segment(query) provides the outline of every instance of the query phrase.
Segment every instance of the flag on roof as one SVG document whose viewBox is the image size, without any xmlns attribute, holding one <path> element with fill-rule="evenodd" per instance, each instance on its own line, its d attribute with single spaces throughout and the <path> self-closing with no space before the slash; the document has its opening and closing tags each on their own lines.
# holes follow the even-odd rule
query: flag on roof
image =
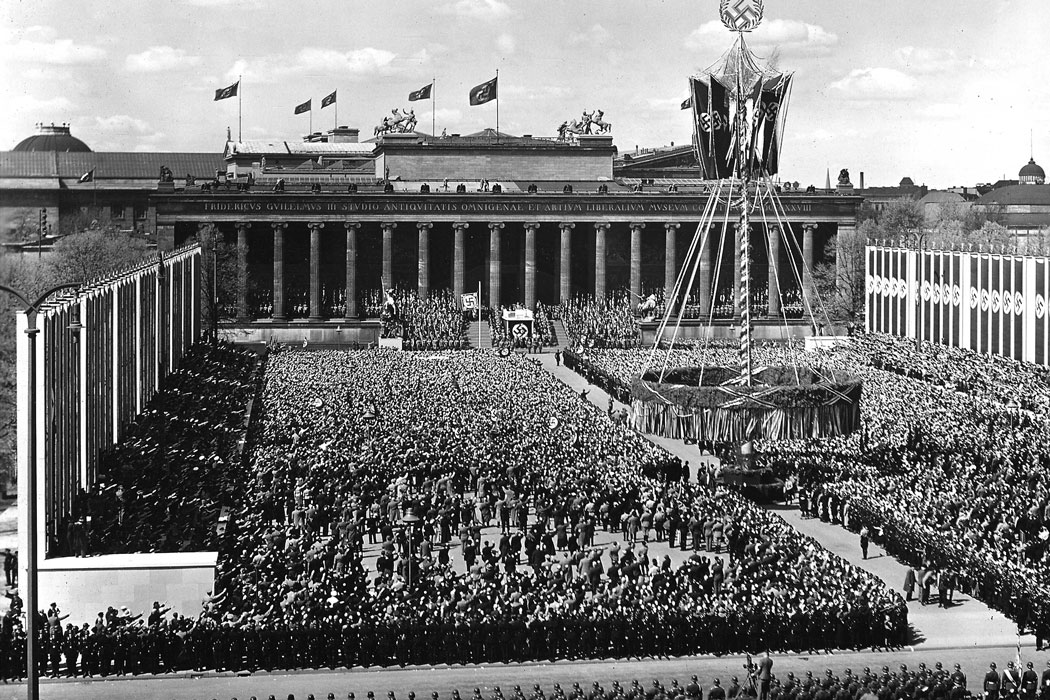
<svg viewBox="0 0 1050 700">
<path fill-rule="evenodd" d="M 681 104 L 680 109 L 682 110 L 686 110 L 691 108 L 693 103 L 692 102 L 692 97 L 690 96 L 685 99 Z"/>
<path fill-rule="evenodd" d="M 214 101 L 221 100 L 236 96 L 238 95 L 239 81 L 240 80 L 229 86 L 215 91 Z"/>
<path fill-rule="evenodd" d="M 497 98 L 497 84 L 498 78 L 494 78 L 471 89 L 469 95 L 469 105 L 474 106 L 484 104 Z"/>
<path fill-rule="evenodd" d="M 433 86 L 433 82 L 415 91 L 409 93 L 408 101 L 417 101 L 430 99 Z"/>
<path fill-rule="evenodd" d="M 78 183 L 84 183 L 93 182 L 95 169 L 93 167 L 92 169 L 83 174 L 78 180 Z"/>
<path fill-rule="evenodd" d="M 295 107 L 294 112 L 296 115 L 307 112 L 311 112 L 311 105 L 312 99 L 311 99 Z"/>
<path fill-rule="evenodd" d="M 336 103 L 337 90 L 332 92 L 332 93 L 322 98 L 321 105 L 321 110 L 332 104 Z"/>
</svg>

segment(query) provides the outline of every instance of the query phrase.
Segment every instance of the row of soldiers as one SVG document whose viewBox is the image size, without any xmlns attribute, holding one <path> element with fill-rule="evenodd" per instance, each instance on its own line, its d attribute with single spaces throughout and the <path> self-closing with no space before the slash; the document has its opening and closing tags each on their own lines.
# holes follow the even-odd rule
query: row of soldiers
<svg viewBox="0 0 1050 700">
<path fill-rule="evenodd" d="M 966 700 L 973 697 L 967 688 L 967 678 L 958 663 L 950 672 L 939 663 L 929 669 L 924 662 L 911 670 L 903 663 L 896 672 L 884 665 L 881 672 L 866 667 L 858 674 L 847 668 L 842 676 L 836 676 L 829 668 L 822 676 L 809 671 L 799 678 L 789 672 L 781 680 L 771 673 L 771 662 L 765 668 L 761 664 L 747 668 L 747 672 L 733 677 L 724 687 L 719 677 L 705 691 L 695 674 L 684 686 L 674 679 L 667 685 L 655 678 L 650 685 L 636 679 L 629 683 L 612 682 L 606 687 L 596 680 L 586 689 L 578 681 L 565 688 L 555 682 L 548 693 L 537 683 L 529 690 L 517 685 L 506 693 L 497 685 L 486 694 L 477 686 L 470 694 L 455 689 L 446 697 L 450 700 L 706 700 L 742 700 L 747 697 L 762 700 Z M 1011 662 L 1000 675 L 992 663 L 984 690 L 985 700 L 1033 700 L 1050 697 L 1050 663 L 1040 679 L 1029 662 L 1023 672 Z M 375 691 L 367 691 L 365 700 L 378 700 Z M 399 700 L 394 691 L 388 691 L 384 700 Z M 441 694 L 433 691 L 428 700 L 443 700 Z M 416 692 L 409 692 L 406 700 L 417 700 Z M 355 692 L 348 692 L 345 699 L 356 700 Z M 993 677 L 997 686 L 993 689 L 987 685 Z M 336 694 L 329 692 L 326 700 L 335 700 Z M 295 700 L 295 694 L 287 694 L 287 700 Z M 305 700 L 315 700 L 315 695 L 309 694 Z M 271 693 L 267 700 L 278 700 Z"/>
</svg>

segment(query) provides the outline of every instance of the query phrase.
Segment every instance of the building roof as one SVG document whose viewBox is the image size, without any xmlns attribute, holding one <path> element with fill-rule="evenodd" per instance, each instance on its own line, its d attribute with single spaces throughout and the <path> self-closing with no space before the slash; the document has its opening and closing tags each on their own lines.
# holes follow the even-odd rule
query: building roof
<svg viewBox="0 0 1050 700">
<path fill-rule="evenodd" d="M 954 192 L 934 190 L 929 192 L 919 200 L 919 204 L 939 204 L 964 202 L 965 198 L 961 194 Z"/>
<path fill-rule="evenodd" d="M 150 153 L 127 152 L 65 152 L 9 151 L 0 153 L 0 178 L 52 178 L 77 179 L 92 169 L 96 180 L 130 179 L 159 180 L 160 166 L 167 165 L 177 179 L 191 173 L 196 177 L 213 177 L 216 170 L 227 170 L 221 154 L 211 153 L 154 152 Z"/>
<path fill-rule="evenodd" d="M 1013 185 L 992 190 L 979 198 L 976 204 L 983 205 L 993 204 L 1006 206 L 1015 205 L 1039 205 L 1050 206 L 1050 185 Z"/>
<path fill-rule="evenodd" d="M 263 140 L 231 141 L 226 144 L 225 156 L 249 154 L 262 156 L 269 155 L 298 155 L 315 156 L 319 155 L 336 156 L 342 155 L 360 157 L 371 155 L 375 147 L 374 143 L 334 142 L 294 142 L 278 140 Z"/>
<path fill-rule="evenodd" d="M 53 124 L 48 125 L 38 124 L 39 133 L 25 138 L 15 146 L 13 150 L 19 152 L 91 152 L 90 148 L 81 140 L 71 135 L 69 125 L 57 125 Z"/>
</svg>

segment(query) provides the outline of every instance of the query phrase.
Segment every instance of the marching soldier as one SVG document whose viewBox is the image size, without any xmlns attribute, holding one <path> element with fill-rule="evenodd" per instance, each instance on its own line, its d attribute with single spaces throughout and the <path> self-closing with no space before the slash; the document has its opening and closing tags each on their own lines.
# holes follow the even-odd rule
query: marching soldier
<svg viewBox="0 0 1050 700">
<path fill-rule="evenodd" d="M 1022 689 L 1022 696 L 1023 700 L 1035 700 L 1036 695 L 1039 685 L 1039 679 L 1034 669 L 1033 662 L 1028 662 L 1026 669 L 1023 674 L 1021 679 Z"/>
<path fill-rule="evenodd" d="M 983 683 L 983 688 L 985 696 L 985 700 L 998 700 L 1000 691 L 1000 680 L 996 665 L 993 661 L 989 666 L 989 670 L 986 674 Z"/>
</svg>

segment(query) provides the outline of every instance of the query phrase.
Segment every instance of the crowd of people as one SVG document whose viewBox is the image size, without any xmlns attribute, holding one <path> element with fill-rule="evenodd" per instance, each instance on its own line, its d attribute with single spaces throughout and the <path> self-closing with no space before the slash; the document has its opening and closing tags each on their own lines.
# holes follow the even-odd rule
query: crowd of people
<svg viewBox="0 0 1050 700">
<path fill-rule="evenodd" d="M 268 354 L 259 415 L 249 431 L 249 470 L 237 490 L 219 546 L 215 593 L 195 620 L 131 619 L 119 613 L 104 619 L 98 640 L 92 628 L 75 673 L 155 672 L 172 667 L 247 669 L 674 655 L 762 648 L 892 647 L 903 643 L 908 629 L 902 596 L 739 496 L 684 481 L 685 465 L 580 398 L 527 357 L 471 352 L 433 356 L 387 351 L 335 352 L 282 349 Z M 681 566 L 648 554 L 648 541 L 669 540 L 686 553 Z M 214 544 L 212 532 L 187 528 L 185 548 Z M 42 639 L 47 654 L 80 638 L 79 633 Z M 170 528 L 198 516 L 177 510 L 167 514 Z M 594 545 L 599 533 L 615 533 L 612 545 Z M 169 484 L 180 498 L 192 484 Z"/>
<path fill-rule="evenodd" d="M 843 370 L 863 380 L 862 430 L 844 438 L 756 443 L 758 465 L 800 485 L 800 505 L 808 514 L 841 523 L 855 531 L 866 528 L 872 539 L 911 566 L 920 581 L 909 586 L 920 591 L 947 581 L 1014 618 L 1022 629 L 1034 631 L 1041 643 L 1050 637 L 1050 457 L 1043 447 L 1050 438 L 1050 426 L 1045 413 L 1050 397 L 1046 368 L 927 343 L 917 350 L 913 341 L 871 334 L 853 336 L 848 344 L 815 353 L 799 353 L 778 345 L 753 348 L 756 364 L 792 363 Z M 650 363 L 647 353 L 611 350 L 587 350 L 578 362 L 582 374 L 624 395 L 631 379 Z M 673 352 L 666 365 L 733 364 L 733 346 L 702 343 Z M 651 366 L 662 366 L 666 353 L 658 349 Z"/>
<path fill-rule="evenodd" d="M 200 345 L 192 347 L 183 359 L 180 368 L 166 377 L 161 389 L 134 422 L 127 427 L 122 441 L 100 455 L 97 479 L 91 490 L 78 493 L 71 513 L 54 532 L 49 532 L 51 555 L 84 555 L 141 551 L 176 552 L 217 547 L 216 528 L 222 508 L 232 504 L 245 477 L 242 449 L 252 399 L 259 382 L 260 354 L 228 345 Z"/>
<path fill-rule="evenodd" d="M 460 302 L 451 291 L 445 289 L 432 292 L 426 297 L 421 297 L 413 290 L 398 288 L 385 292 L 373 290 L 364 294 L 363 308 L 367 316 L 381 318 L 381 336 L 402 338 L 402 349 L 431 351 L 440 350 L 457 350 L 469 347 L 466 332 L 469 326 L 468 318 L 460 308 Z M 395 303 L 391 313 L 387 313 L 391 299 Z"/>
<path fill-rule="evenodd" d="M 641 336 L 640 326 L 636 314 L 636 305 L 632 304 L 629 294 L 607 296 L 602 298 L 586 297 L 579 297 L 563 302 L 560 306 L 560 316 L 572 345 L 599 348 L 639 348 Z"/>
</svg>

